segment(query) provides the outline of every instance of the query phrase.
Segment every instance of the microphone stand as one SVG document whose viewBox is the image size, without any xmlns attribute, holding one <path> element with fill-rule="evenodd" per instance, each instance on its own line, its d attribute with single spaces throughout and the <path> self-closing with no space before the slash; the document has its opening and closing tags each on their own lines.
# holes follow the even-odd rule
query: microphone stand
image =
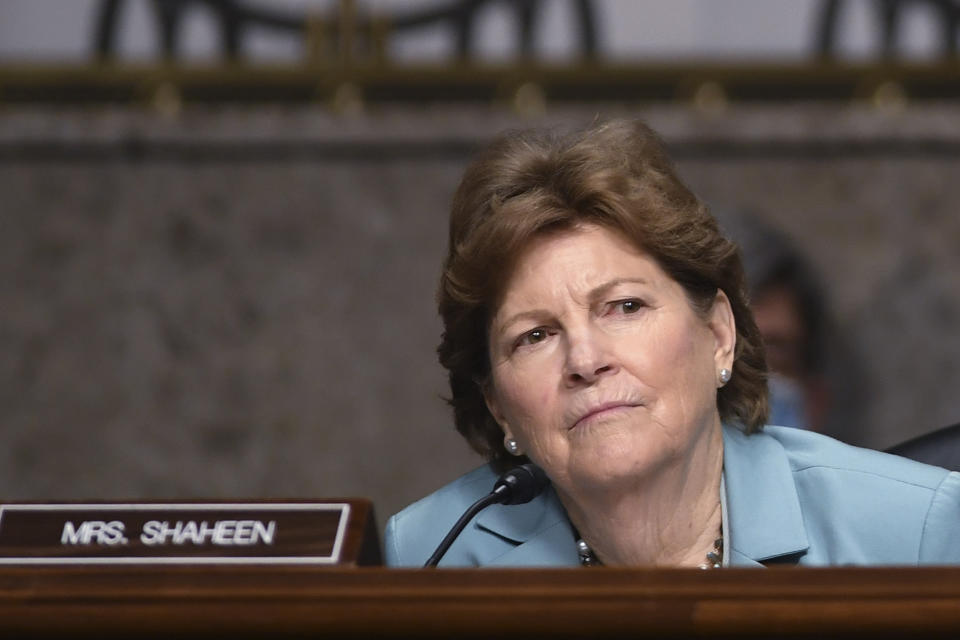
<svg viewBox="0 0 960 640">
<path fill-rule="evenodd" d="M 424 567 L 435 567 L 454 541 L 466 526 L 480 511 L 493 504 L 522 504 L 528 502 L 541 493 L 550 482 L 543 470 L 530 463 L 513 468 L 501 476 L 491 492 L 471 505 L 457 521 L 424 565 Z"/>
</svg>

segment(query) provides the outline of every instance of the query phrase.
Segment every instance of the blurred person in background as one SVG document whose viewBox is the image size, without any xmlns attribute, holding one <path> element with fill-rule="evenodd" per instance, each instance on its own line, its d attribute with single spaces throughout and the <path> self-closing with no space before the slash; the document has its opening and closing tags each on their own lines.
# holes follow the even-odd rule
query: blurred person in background
<svg viewBox="0 0 960 640">
<path fill-rule="evenodd" d="M 810 262 L 787 235 L 756 214 L 732 211 L 717 211 L 716 215 L 723 229 L 740 248 L 751 296 L 750 305 L 765 346 L 770 398 L 769 424 L 824 431 L 831 402 L 831 395 L 825 372 L 828 317 L 824 293 Z"/>
</svg>

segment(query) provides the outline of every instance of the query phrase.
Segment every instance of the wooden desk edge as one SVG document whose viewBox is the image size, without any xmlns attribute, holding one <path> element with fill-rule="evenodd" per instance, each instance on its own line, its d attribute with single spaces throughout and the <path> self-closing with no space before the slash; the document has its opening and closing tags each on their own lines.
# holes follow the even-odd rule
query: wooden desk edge
<svg viewBox="0 0 960 640">
<path fill-rule="evenodd" d="M 738 569 L 710 572 L 692 570 L 574 569 L 397 570 L 379 568 L 257 567 L 126 567 L 0 567 L 0 636 L 29 633 L 86 635 L 157 634 L 303 634 L 476 637 L 518 633 L 533 637 L 615 636 L 620 635 L 668 637 L 709 636 L 772 637 L 827 635 L 903 637 L 917 633 L 948 636 L 960 634 L 960 568 Z"/>
</svg>

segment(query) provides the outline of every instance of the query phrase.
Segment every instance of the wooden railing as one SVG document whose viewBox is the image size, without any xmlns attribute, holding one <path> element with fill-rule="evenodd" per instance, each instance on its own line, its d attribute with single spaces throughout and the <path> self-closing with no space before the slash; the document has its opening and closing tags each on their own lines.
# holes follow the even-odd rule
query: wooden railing
<svg viewBox="0 0 960 640">
<path fill-rule="evenodd" d="M 761 63 L 743 64 L 682 63 L 543 65 L 534 64 L 402 66 L 367 65 L 344 67 L 316 64 L 281 66 L 219 65 L 206 67 L 166 65 L 0 65 L 0 104 L 146 104 L 162 108 L 166 105 L 273 102 L 326 105 L 333 109 L 350 110 L 360 104 L 386 104 L 436 102 L 501 103 L 532 113 L 554 104 L 576 102 L 615 102 L 682 101 L 708 109 L 730 102 L 812 101 L 861 100 L 882 106 L 910 101 L 960 99 L 960 62 L 926 64 Z"/>
</svg>

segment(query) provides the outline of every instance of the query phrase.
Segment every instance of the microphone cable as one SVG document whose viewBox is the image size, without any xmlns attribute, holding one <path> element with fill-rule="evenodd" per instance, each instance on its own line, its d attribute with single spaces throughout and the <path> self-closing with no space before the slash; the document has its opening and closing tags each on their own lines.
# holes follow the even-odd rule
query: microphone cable
<svg viewBox="0 0 960 640">
<path fill-rule="evenodd" d="M 493 504 L 517 505 L 527 503 L 541 493 L 549 485 L 549 480 L 544 472 L 533 463 L 526 463 L 510 470 L 500 476 L 491 492 L 471 505 L 457 521 L 424 565 L 424 567 L 435 567 L 452 544 L 466 526 L 480 511 Z"/>
</svg>

